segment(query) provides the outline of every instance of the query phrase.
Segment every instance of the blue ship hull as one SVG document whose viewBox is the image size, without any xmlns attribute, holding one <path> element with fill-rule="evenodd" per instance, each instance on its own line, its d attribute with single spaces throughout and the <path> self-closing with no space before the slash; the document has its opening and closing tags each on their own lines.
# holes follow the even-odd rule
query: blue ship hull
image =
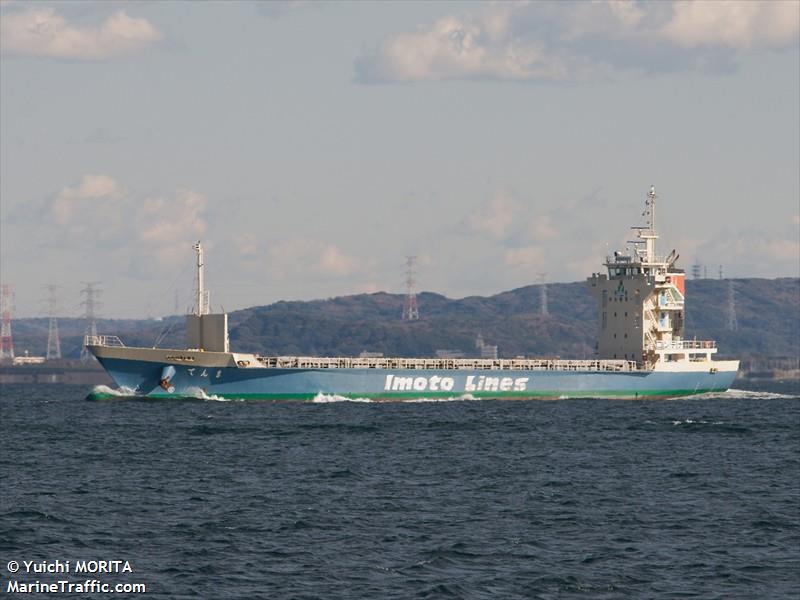
<svg viewBox="0 0 800 600">
<path fill-rule="evenodd" d="M 456 398 L 461 397 L 523 399 L 545 399 L 573 397 L 630 398 L 670 397 L 725 390 L 729 388 L 736 376 L 736 371 L 644 371 L 622 372 L 522 370 L 505 370 L 389 369 L 375 368 L 353 369 L 249 368 L 172 365 L 174 371 L 167 386 L 160 385 L 166 363 L 107 357 L 97 357 L 120 388 L 138 396 L 166 398 L 211 397 L 230 399 L 295 400 L 311 400 L 321 394 L 355 399 L 396 400 L 419 398 Z"/>
</svg>

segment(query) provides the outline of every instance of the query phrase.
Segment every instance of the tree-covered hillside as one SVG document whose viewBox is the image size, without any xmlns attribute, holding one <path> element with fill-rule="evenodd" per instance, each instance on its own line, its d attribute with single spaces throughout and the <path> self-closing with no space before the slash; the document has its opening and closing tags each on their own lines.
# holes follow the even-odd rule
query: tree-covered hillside
<svg viewBox="0 0 800 600">
<path fill-rule="evenodd" d="M 480 333 L 488 344 L 497 344 L 501 356 L 556 356 L 581 358 L 592 357 L 597 320 L 597 309 L 584 283 L 548 284 L 549 317 L 540 316 L 540 287 L 535 284 L 488 297 L 471 297 L 455 300 L 433 293 L 419 294 L 420 321 L 402 322 L 403 295 L 375 293 L 304 302 L 284 302 L 233 312 L 230 317 L 232 346 L 237 350 L 267 354 L 356 355 L 364 350 L 399 356 L 431 356 L 438 348 L 474 352 L 476 336 Z M 800 355 L 800 278 L 767 279 L 693 280 L 687 282 L 687 337 L 719 340 L 720 356 L 750 357 L 793 356 Z M 99 332 L 119 334 L 128 345 L 152 345 L 161 333 L 167 332 L 160 346 L 181 347 L 183 342 L 183 319 L 174 317 L 162 321 L 102 320 L 98 326 Z M 14 322 L 14 336 L 18 353 L 27 348 L 32 354 L 44 354 L 47 345 L 47 319 L 23 319 Z M 78 356 L 85 323 L 78 319 L 63 319 L 59 321 L 65 357 Z M 737 329 L 729 330 L 729 288 L 733 286 Z"/>
</svg>

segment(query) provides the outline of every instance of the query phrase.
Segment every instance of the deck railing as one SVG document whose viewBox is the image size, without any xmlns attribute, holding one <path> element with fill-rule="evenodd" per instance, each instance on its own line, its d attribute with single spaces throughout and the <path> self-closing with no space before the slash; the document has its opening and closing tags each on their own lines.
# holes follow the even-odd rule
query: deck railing
<svg viewBox="0 0 800 600">
<path fill-rule="evenodd" d="M 118 336 L 114 335 L 86 335 L 84 338 L 84 346 L 95 346 L 118 347 L 126 347 Z"/>
<path fill-rule="evenodd" d="M 697 340 L 683 340 L 681 341 L 672 341 L 668 342 L 660 341 L 656 342 L 656 350 L 693 350 L 697 349 L 702 350 L 716 349 L 716 341 L 708 340 L 703 341 Z"/>
<path fill-rule="evenodd" d="M 621 360 L 569 360 L 547 359 L 477 359 L 393 358 L 388 357 L 370 358 L 330 357 L 332 358 L 284 356 L 286 357 L 258 357 L 258 361 L 264 366 L 270 368 L 291 368 L 324 369 L 338 368 L 351 369 L 403 369 L 454 370 L 490 370 L 513 371 L 531 370 L 548 371 L 583 371 L 606 372 L 635 371 L 640 370 L 635 361 Z"/>
</svg>

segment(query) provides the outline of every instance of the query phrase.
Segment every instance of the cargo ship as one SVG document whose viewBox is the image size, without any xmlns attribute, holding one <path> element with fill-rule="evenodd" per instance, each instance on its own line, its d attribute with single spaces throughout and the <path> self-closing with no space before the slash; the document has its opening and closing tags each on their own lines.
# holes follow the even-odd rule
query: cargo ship
<svg viewBox="0 0 800 600">
<path fill-rule="evenodd" d="M 712 340 L 685 339 L 685 272 L 675 266 L 678 256 L 674 250 L 667 256 L 656 255 L 656 190 L 652 186 L 645 200 L 645 225 L 630 228 L 636 233 L 626 249 L 605 258 L 605 273 L 596 273 L 587 279 L 588 289 L 598 302 L 597 358 L 589 360 L 515 358 L 483 359 L 446 358 L 266 356 L 230 351 L 227 313 L 211 314 L 204 282 L 204 257 L 201 242 L 194 245 L 197 272 L 196 305 L 186 317 L 186 349 L 169 349 L 125 346 L 119 337 L 111 335 L 87 336 L 84 343 L 119 387 L 117 393 L 156 398 L 198 398 L 285 400 L 310 400 L 328 397 L 350 399 L 393 400 L 432 398 L 550 399 L 575 397 L 602 398 L 666 398 L 727 390 L 737 376 L 738 360 L 714 360 L 718 345 Z M 94 399 L 111 394 L 93 391 Z"/>
</svg>

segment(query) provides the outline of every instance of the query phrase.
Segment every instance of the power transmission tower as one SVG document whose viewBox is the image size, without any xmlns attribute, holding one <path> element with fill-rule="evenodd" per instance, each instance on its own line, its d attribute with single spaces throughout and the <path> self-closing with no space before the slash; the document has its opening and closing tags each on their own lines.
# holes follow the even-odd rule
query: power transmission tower
<svg viewBox="0 0 800 600">
<path fill-rule="evenodd" d="M 57 297 L 56 293 L 58 286 L 53 284 L 49 284 L 45 286 L 49 293 L 47 302 L 48 302 L 49 325 L 48 330 L 48 337 L 46 357 L 47 360 L 62 359 L 59 333 L 57 319 Z"/>
<path fill-rule="evenodd" d="M 736 314 L 735 297 L 735 289 L 733 280 L 728 280 L 727 307 L 727 318 L 726 329 L 730 331 L 736 331 L 738 328 L 738 323 Z"/>
<path fill-rule="evenodd" d="M 97 311 L 100 305 L 97 299 L 103 293 L 95 286 L 99 286 L 100 282 L 83 282 L 84 287 L 81 291 L 81 295 L 85 298 L 80 304 L 85 308 L 85 315 L 86 323 L 85 336 L 97 337 Z M 91 354 L 85 344 L 81 352 L 81 361 L 86 362 L 91 358 Z"/>
<path fill-rule="evenodd" d="M 406 294 L 402 319 L 409 321 L 419 319 L 419 313 L 415 287 L 416 282 L 415 278 L 416 256 L 406 256 Z"/>
<path fill-rule="evenodd" d="M 701 272 L 701 266 L 700 261 L 696 259 L 694 264 L 693 264 L 691 268 L 692 278 L 696 280 L 700 278 Z"/>
<path fill-rule="evenodd" d="M 721 281 L 723 278 L 723 269 L 722 265 L 719 265 L 718 270 L 718 277 Z"/>
<path fill-rule="evenodd" d="M 546 317 L 549 315 L 548 304 L 548 300 L 546 278 L 547 273 L 539 273 L 540 289 L 540 312 L 541 316 Z"/>
<path fill-rule="evenodd" d="M 13 285 L 9 284 L 3 284 L 1 288 L 0 303 L 0 312 L 2 316 L 2 324 L 0 327 L 0 359 L 14 359 L 14 349 L 11 328 L 13 305 Z"/>
</svg>

